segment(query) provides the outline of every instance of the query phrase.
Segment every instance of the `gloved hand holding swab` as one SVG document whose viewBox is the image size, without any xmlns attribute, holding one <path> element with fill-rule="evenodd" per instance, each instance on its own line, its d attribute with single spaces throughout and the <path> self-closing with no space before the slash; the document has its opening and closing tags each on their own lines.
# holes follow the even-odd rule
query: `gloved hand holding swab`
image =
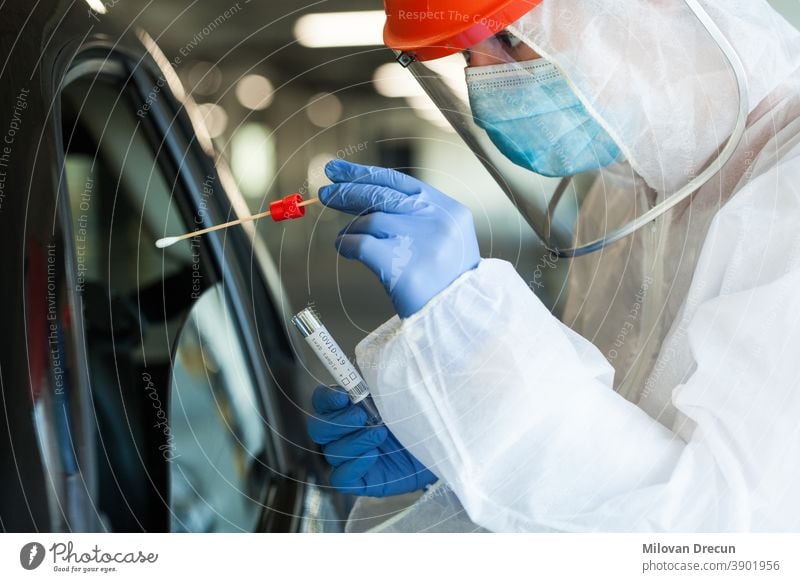
<svg viewBox="0 0 800 582">
<path fill-rule="evenodd" d="M 319 202 L 319 198 L 312 198 L 303 202 L 301 194 L 295 193 L 272 202 L 268 211 L 235 220 L 218 225 L 176 236 L 165 237 L 157 240 L 155 244 L 159 248 L 166 248 L 178 242 L 211 232 L 224 229 L 247 222 L 270 216 L 274 221 L 279 222 L 284 220 L 300 218 L 305 215 L 305 206 Z"/>
</svg>

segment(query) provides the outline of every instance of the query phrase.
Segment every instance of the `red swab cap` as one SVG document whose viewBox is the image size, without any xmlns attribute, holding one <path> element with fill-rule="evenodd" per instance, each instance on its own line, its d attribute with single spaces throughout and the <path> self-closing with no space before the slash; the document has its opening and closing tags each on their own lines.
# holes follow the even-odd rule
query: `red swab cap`
<svg viewBox="0 0 800 582">
<path fill-rule="evenodd" d="M 302 196 L 298 193 L 287 195 L 282 199 L 274 201 L 269 206 L 271 218 L 276 222 L 303 217 L 305 214 L 305 207 L 298 206 L 303 200 Z"/>
</svg>

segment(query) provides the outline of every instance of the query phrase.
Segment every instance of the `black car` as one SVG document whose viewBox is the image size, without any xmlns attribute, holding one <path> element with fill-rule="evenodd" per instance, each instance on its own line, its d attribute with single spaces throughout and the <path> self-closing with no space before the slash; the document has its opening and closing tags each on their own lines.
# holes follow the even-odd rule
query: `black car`
<svg viewBox="0 0 800 582">
<path fill-rule="evenodd" d="M 0 287 L 0 531 L 308 531 L 340 529 L 341 501 L 320 485 L 318 456 L 305 434 L 302 385 L 286 322 L 288 308 L 270 258 L 250 227 L 236 227 L 160 250 L 154 244 L 159 237 L 204 228 L 247 212 L 225 167 L 216 163 L 212 145 L 192 103 L 155 42 L 144 32 L 93 18 L 88 6 L 77 1 L 3 5 L 0 32 L 4 49 L 0 75 L 0 255 L 3 283 Z"/>
</svg>

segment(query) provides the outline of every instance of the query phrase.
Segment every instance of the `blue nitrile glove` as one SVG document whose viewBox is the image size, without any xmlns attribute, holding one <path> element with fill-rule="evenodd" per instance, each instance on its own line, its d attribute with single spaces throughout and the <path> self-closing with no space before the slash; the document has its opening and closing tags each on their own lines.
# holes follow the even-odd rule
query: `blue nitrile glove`
<svg viewBox="0 0 800 582">
<path fill-rule="evenodd" d="M 361 261 L 376 274 L 389 294 L 398 314 L 404 319 L 414 314 L 462 274 L 476 267 L 481 259 L 472 215 L 466 207 L 423 182 L 394 170 L 359 165 L 340 160 L 334 160 L 326 166 L 326 176 L 335 183 L 319 189 L 319 197 L 326 206 L 358 216 L 337 237 L 337 248 L 344 257 Z"/>
<path fill-rule="evenodd" d="M 385 426 L 367 426 L 367 415 L 361 406 L 353 405 L 344 391 L 321 385 L 316 388 L 311 401 L 317 415 L 308 421 L 308 431 L 313 441 L 323 446 L 323 451 L 327 460 L 333 467 L 330 479 L 332 485 L 342 492 L 362 496 L 383 497 L 401 494 L 419 490 L 436 481 L 436 476 L 405 450 Z"/>
</svg>

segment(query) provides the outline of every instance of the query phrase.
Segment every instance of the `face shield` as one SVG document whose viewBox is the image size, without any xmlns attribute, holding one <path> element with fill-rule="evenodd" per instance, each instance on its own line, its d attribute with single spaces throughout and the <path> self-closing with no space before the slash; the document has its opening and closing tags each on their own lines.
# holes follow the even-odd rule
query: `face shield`
<svg viewBox="0 0 800 582">
<path fill-rule="evenodd" d="M 504 7 L 496 13 L 498 2 L 475 2 L 478 8 L 446 9 L 447 0 L 441 0 L 443 10 L 408 12 L 400 21 L 400 4 L 408 9 L 409 0 L 387 0 L 386 42 L 459 135 L 479 159 L 549 249 L 563 257 L 579 256 L 602 248 L 629 235 L 670 210 L 714 177 L 733 153 L 743 134 L 749 106 L 744 72 L 738 56 L 711 19 L 694 0 L 681 0 L 655 5 L 634 0 L 552 0 L 499 3 Z M 629 186 L 623 189 L 612 187 L 609 175 Z M 596 199 L 590 206 L 584 202 L 589 190 Z"/>
</svg>

